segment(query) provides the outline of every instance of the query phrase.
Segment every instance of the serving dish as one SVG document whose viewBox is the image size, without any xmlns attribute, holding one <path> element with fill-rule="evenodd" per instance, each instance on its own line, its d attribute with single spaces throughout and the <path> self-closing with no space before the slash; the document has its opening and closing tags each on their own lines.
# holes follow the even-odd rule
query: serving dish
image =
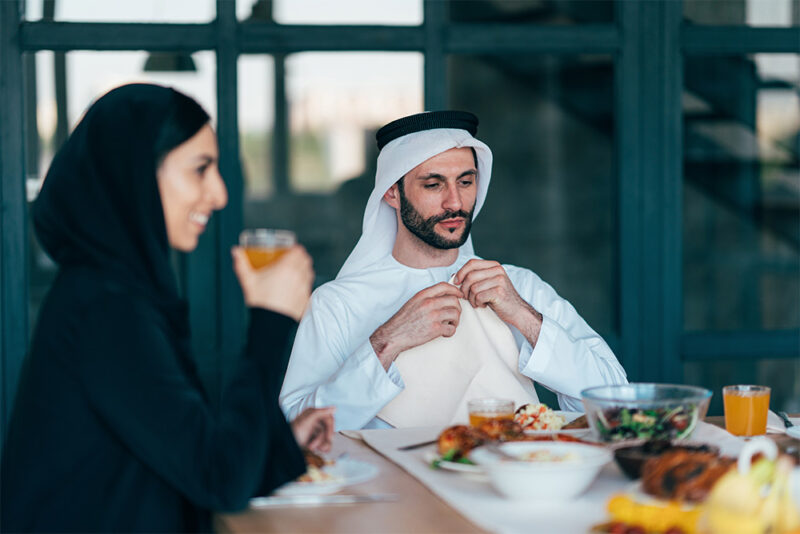
<svg viewBox="0 0 800 534">
<path fill-rule="evenodd" d="M 712 392 L 701 387 L 669 384 L 641 383 L 632 383 L 621 385 L 592 387 L 582 391 L 581 396 L 593 434 L 600 440 L 606 442 L 615 442 L 639 439 L 689 439 L 696 428 L 697 423 L 705 417 Z"/>
<path fill-rule="evenodd" d="M 509 442 L 489 447 L 480 447 L 470 452 L 470 458 L 484 469 L 492 485 L 501 495 L 512 499 L 545 501 L 543 500 L 561 501 L 575 497 L 585 491 L 592 483 L 604 465 L 611 461 L 613 455 L 605 448 L 577 443 L 549 442 Z M 495 446 L 518 460 L 509 460 L 491 450 Z"/>
<path fill-rule="evenodd" d="M 637 479 L 641 477 L 642 469 L 647 460 L 657 457 L 670 450 L 681 449 L 689 451 L 719 453 L 719 448 L 710 444 L 677 440 L 634 440 L 620 443 L 612 447 L 615 462 L 629 479 Z"/>
</svg>

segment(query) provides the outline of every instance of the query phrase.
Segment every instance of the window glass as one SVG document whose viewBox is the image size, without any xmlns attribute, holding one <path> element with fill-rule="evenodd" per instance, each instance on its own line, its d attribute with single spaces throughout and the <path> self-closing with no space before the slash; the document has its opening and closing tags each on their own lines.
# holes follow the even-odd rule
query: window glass
<svg viewBox="0 0 800 534">
<path fill-rule="evenodd" d="M 800 25 L 800 0 L 683 0 L 683 12 L 685 20 L 695 24 L 710 25 L 737 25 L 757 27 L 783 27 Z"/>
<path fill-rule="evenodd" d="M 685 61 L 684 132 L 684 211 L 683 229 L 684 329 L 689 330 L 763 330 L 800 328 L 800 184 L 798 162 L 798 141 L 800 133 L 800 100 L 796 89 L 800 80 L 800 55 L 759 54 L 734 57 L 687 57 Z"/>
<path fill-rule="evenodd" d="M 366 159 L 369 146 L 374 145 L 374 132 L 382 125 L 396 118 L 422 110 L 422 55 L 415 53 L 302 53 L 289 56 L 286 62 L 286 84 L 289 109 L 290 145 L 290 183 L 293 190 L 300 192 L 329 192 L 338 188 L 343 182 L 363 175 L 367 167 Z"/>
<path fill-rule="evenodd" d="M 297 24 L 330 25 L 338 24 L 351 25 L 377 24 L 384 25 L 420 25 L 423 19 L 423 4 L 422 0 L 276 0 L 237 0 L 237 16 L 242 20 L 269 22 L 272 21 L 283 24 Z"/>
<path fill-rule="evenodd" d="M 245 184 L 245 197 L 257 200 L 269 197 L 274 191 L 272 157 L 275 116 L 274 95 L 274 62 L 272 56 L 262 55 L 242 55 L 238 61 L 238 116 L 240 148 Z"/>
<path fill-rule="evenodd" d="M 25 0 L 25 20 L 48 20 L 92 22 L 156 22 L 195 23 L 208 22 L 214 20 L 216 13 L 214 0 L 138 0 L 134 1 L 126 0 Z"/>
<path fill-rule="evenodd" d="M 374 135 L 380 126 L 402 116 L 422 111 L 422 55 L 417 53 L 301 53 L 285 57 L 285 77 L 287 127 L 285 132 L 275 131 L 274 136 L 285 135 L 287 169 L 283 169 L 285 176 L 270 174 L 274 161 L 265 161 L 259 168 L 254 162 L 265 155 L 257 155 L 259 145 L 278 146 L 282 144 L 258 141 L 252 149 L 243 144 L 245 168 L 248 174 L 244 211 L 244 227 L 286 228 L 295 231 L 314 259 L 317 285 L 333 279 L 360 236 L 363 214 L 367 199 L 373 188 L 377 151 Z M 250 93 L 240 88 L 240 126 L 245 129 L 244 115 L 257 108 L 269 115 L 270 81 L 260 73 L 269 68 L 268 61 L 256 56 L 251 61 L 256 89 Z M 270 136 L 270 120 L 265 120 L 261 137 Z M 240 61 L 240 80 L 244 80 L 246 64 Z M 258 183 L 267 183 L 267 190 L 258 190 Z M 250 176 L 254 172 L 261 172 L 264 176 Z"/>
<path fill-rule="evenodd" d="M 202 52 L 191 55 L 195 70 L 186 72 L 144 72 L 148 56 L 145 52 L 80 52 L 58 53 L 43 51 L 32 54 L 25 54 L 26 126 L 27 195 L 29 207 L 35 199 L 54 154 L 94 100 L 112 88 L 131 82 L 148 82 L 171 86 L 197 99 L 211 116 L 213 122 L 216 115 L 215 55 L 211 52 Z M 30 278 L 29 307 L 30 327 L 34 326 L 40 305 L 55 275 L 56 267 L 38 245 L 33 228 L 29 225 L 28 232 L 29 245 L 28 260 Z"/>
<path fill-rule="evenodd" d="M 478 137 L 489 145 L 494 155 L 492 180 L 486 204 L 472 228 L 477 255 L 531 269 L 569 300 L 594 329 L 603 334 L 617 333 L 617 234 L 615 212 L 613 77 L 613 59 L 609 56 L 596 56 L 504 55 L 500 56 L 453 56 L 449 62 L 449 95 L 451 108 L 473 111 L 479 118 Z"/>
<path fill-rule="evenodd" d="M 683 275 L 684 329 L 688 331 L 716 331 L 723 337 L 727 331 L 788 330 L 800 328 L 800 169 L 797 162 L 800 131 L 800 103 L 796 89 L 800 80 L 800 56 L 787 54 L 759 54 L 746 56 L 712 57 L 690 57 L 685 58 L 683 115 L 684 123 Z M 714 390 L 710 413 L 722 415 L 721 387 L 738 383 L 769 384 L 772 388 L 771 408 L 793 412 L 800 411 L 800 362 L 793 360 L 743 360 L 690 362 L 683 367 L 686 382 L 699 384 Z"/>
</svg>

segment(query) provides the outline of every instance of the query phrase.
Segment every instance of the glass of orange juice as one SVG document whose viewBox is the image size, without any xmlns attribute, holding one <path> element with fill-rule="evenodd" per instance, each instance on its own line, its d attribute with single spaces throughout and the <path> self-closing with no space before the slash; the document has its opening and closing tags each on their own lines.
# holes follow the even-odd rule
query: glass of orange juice
<svg viewBox="0 0 800 534">
<path fill-rule="evenodd" d="M 510 400 L 491 398 L 485 398 L 483 399 L 475 399 L 468 401 L 467 405 L 470 425 L 476 427 L 485 421 L 492 419 L 513 419 L 514 413 L 514 401 Z"/>
<path fill-rule="evenodd" d="M 723 387 L 724 414 L 726 430 L 732 434 L 740 436 L 749 436 L 762 435 L 766 433 L 766 423 L 771 389 L 765 386 L 749 385 L 732 385 Z"/>
<path fill-rule="evenodd" d="M 248 229 L 241 232 L 239 241 L 241 246 L 243 247 L 253 268 L 259 269 L 267 266 L 282 256 L 288 249 L 296 244 L 296 236 L 294 232 L 288 230 L 266 229 Z"/>
</svg>

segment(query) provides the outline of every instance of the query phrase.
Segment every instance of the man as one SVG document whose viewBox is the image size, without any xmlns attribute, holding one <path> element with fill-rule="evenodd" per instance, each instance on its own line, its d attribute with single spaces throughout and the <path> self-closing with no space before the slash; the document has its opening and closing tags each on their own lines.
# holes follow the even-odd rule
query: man
<svg viewBox="0 0 800 534">
<path fill-rule="evenodd" d="M 626 382 L 625 373 L 606 343 L 590 328 L 569 303 L 530 270 L 481 259 L 474 254 L 469 230 L 484 202 L 491 176 L 492 154 L 486 145 L 475 138 L 477 118 L 468 112 L 445 111 L 411 115 L 388 124 L 377 132 L 379 153 L 375 188 L 367 203 L 360 240 L 335 279 L 314 291 L 309 309 L 300 324 L 281 395 L 281 404 L 289 419 L 310 406 L 337 406 L 337 429 L 390 427 L 382 413 L 407 387 L 398 366 L 404 356 L 455 334 L 465 308 L 488 309 L 508 326 L 518 369 L 512 369 L 531 385 L 533 380 L 557 393 L 561 409 L 582 411 L 579 393 L 585 387 Z M 449 376 L 437 376 L 446 390 Z M 437 355 L 426 353 L 432 366 Z M 463 351 L 466 367 L 471 352 Z M 493 393 L 504 397 L 503 389 Z"/>
</svg>

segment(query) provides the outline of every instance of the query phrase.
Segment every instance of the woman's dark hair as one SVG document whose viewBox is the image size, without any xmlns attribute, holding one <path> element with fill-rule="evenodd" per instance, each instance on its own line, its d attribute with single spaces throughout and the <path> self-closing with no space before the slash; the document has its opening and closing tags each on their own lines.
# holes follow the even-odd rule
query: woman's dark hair
<svg viewBox="0 0 800 534">
<path fill-rule="evenodd" d="M 203 108 L 193 99 L 173 89 L 173 105 L 170 106 L 169 111 L 157 134 L 154 149 L 156 164 L 156 169 L 160 166 L 166 156 L 169 152 L 195 135 L 209 120 L 209 116 Z"/>
</svg>

